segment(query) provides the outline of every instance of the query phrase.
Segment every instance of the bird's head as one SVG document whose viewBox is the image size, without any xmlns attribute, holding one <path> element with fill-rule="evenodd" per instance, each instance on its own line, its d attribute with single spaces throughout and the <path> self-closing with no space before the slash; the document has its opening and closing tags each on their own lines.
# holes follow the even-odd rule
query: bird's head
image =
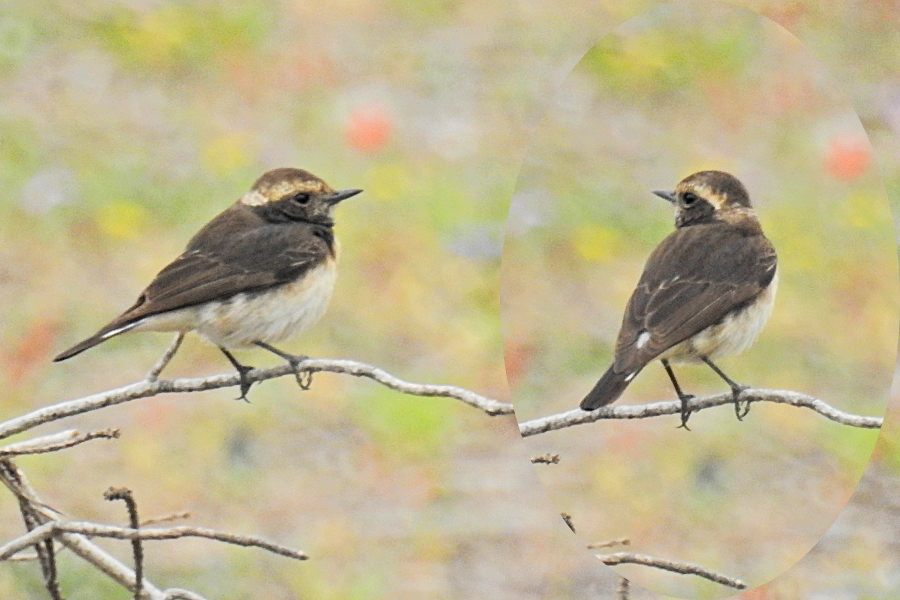
<svg viewBox="0 0 900 600">
<path fill-rule="evenodd" d="M 334 208 L 339 202 L 360 193 L 361 189 L 351 189 L 336 191 L 321 179 L 302 169 L 290 168 L 279 168 L 267 172 L 257 179 L 249 191 L 242 196 L 240 203 L 263 211 L 269 216 L 278 220 L 292 220 L 331 223 Z"/>
<path fill-rule="evenodd" d="M 653 191 L 654 194 L 674 204 L 676 227 L 712 222 L 717 220 L 730 222 L 739 219 L 756 218 L 746 189 L 736 177 L 721 171 L 701 171 L 687 177 L 677 184 L 674 191 Z"/>
</svg>

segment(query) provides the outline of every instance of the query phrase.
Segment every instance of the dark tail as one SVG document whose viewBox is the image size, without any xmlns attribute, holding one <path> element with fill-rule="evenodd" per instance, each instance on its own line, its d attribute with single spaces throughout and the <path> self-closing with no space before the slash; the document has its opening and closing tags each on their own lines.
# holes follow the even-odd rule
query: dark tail
<svg viewBox="0 0 900 600">
<path fill-rule="evenodd" d="M 586 411 L 590 411 L 615 402 L 621 395 L 627 387 L 637 372 L 632 374 L 615 372 L 613 366 L 610 367 L 580 404 L 580 408 Z"/>
<path fill-rule="evenodd" d="M 115 321 L 96 333 L 96 334 L 61 353 L 53 359 L 53 362 L 59 362 L 68 359 L 113 337 L 129 330 L 138 324 L 138 320 L 123 326 Z"/>
</svg>

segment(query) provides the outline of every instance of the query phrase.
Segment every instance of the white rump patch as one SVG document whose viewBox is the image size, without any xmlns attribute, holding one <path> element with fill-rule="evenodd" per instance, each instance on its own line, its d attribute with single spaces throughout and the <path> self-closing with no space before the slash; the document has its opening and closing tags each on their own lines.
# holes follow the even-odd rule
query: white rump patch
<svg viewBox="0 0 900 600">
<path fill-rule="evenodd" d="M 646 331 L 642 331 L 639 335 L 636 342 L 636 347 L 639 349 L 645 346 L 651 337 L 650 333 Z"/>
</svg>

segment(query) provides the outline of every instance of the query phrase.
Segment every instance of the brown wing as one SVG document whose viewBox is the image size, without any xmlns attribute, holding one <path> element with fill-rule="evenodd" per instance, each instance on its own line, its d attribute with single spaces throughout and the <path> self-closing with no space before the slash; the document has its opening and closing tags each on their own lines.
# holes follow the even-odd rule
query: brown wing
<svg viewBox="0 0 900 600">
<path fill-rule="evenodd" d="M 141 295 L 135 305 L 120 317 L 120 321 L 127 322 L 150 315 L 180 308 L 228 298 L 240 293 L 263 289 L 291 281 L 325 260 L 329 253 L 329 245 L 322 235 L 317 235 L 316 226 L 305 223 L 265 223 L 239 234 L 234 233 L 201 243 L 195 238 L 185 252 L 160 272 Z"/>
<path fill-rule="evenodd" d="M 616 346 L 615 371 L 619 373 L 631 373 L 639 370 L 661 353 L 720 321 L 729 312 L 755 298 L 772 280 L 776 267 L 776 254 L 770 242 L 760 233 L 752 233 L 721 223 L 711 223 L 680 228 L 668 236 L 651 255 L 636 289 L 628 303 Z M 638 349 L 638 339 L 643 335 L 644 343 Z"/>
<path fill-rule="evenodd" d="M 333 237 L 331 230 L 324 226 L 301 222 L 270 223 L 254 214 L 232 208 L 217 216 L 192 239 L 184 253 L 163 269 L 142 293 L 134 305 L 91 337 L 60 354 L 54 361 L 65 360 L 111 337 L 127 330 L 142 318 L 159 313 L 231 297 L 239 293 L 260 290 L 291 281 L 322 263 L 332 251 Z"/>
</svg>

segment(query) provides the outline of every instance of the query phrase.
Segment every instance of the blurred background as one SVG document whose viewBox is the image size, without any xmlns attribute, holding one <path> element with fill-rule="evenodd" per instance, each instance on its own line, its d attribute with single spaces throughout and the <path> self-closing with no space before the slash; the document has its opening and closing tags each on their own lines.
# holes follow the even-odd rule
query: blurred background
<svg viewBox="0 0 900 600">
<path fill-rule="evenodd" d="M 408 380 L 459 385 L 507 400 L 500 321 L 500 259 L 507 213 L 534 128 L 579 59 L 612 29 L 658 4 L 647 1 L 332 0 L 325 5 L 287 1 L 0 1 L 0 306 L 0 420 L 55 402 L 131 383 L 143 377 L 170 340 L 164 333 L 120 337 L 66 363 L 51 365 L 50 358 L 121 312 L 203 223 L 238 198 L 261 172 L 280 165 L 306 168 L 336 187 L 361 187 L 367 191 L 339 208 L 336 230 L 345 250 L 331 308 L 319 325 L 284 346 L 293 352 L 370 362 Z M 452 400 L 405 397 L 367 381 L 321 374 L 307 393 L 286 378 L 253 387 L 250 405 L 234 401 L 235 389 L 141 400 L 41 430 L 121 427 L 122 439 L 17 461 L 47 502 L 74 518 L 125 523 L 122 508 L 101 500 L 109 485 L 132 487 L 144 519 L 190 509 L 192 524 L 266 536 L 312 555 L 306 563 L 200 540 L 147 544 L 147 577 L 157 585 L 189 588 L 212 598 L 321 599 L 612 598 L 616 575 L 593 558 L 564 525 L 533 470 L 512 418 L 492 418 Z M 787 121 L 832 85 L 853 102 L 874 146 L 833 146 L 834 130 L 803 160 L 822 165 L 822 189 L 833 183 L 835 200 L 882 171 L 896 203 L 900 187 L 900 79 L 897 75 L 897 3 L 837 1 L 825 9 L 814 2 L 746 2 L 793 32 L 826 67 L 811 93 L 785 82 Z M 897 585 L 898 464 L 896 447 L 884 441 L 850 508 L 802 563 L 744 598 L 888 598 Z M 649 187 L 671 185 L 691 163 L 637 170 L 631 188 L 602 196 L 642 201 L 655 223 L 640 234 L 650 243 L 669 228 L 666 212 L 642 196 Z M 66 598 L 123 598 L 127 594 L 65 552 L 60 559 Z M 541 406 L 522 407 L 524 417 L 574 406 L 574 390 L 602 368 L 603 339 L 597 338 L 564 382 L 573 392 L 554 389 Z M 193 376 L 231 371 L 217 350 L 189 338 L 166 375 Z M 0 598 L 45 598 L 35 564 L 0 564 Z M 865 460 L 856 449 L 837 460 L 829 453 L 818 468 L 848 477 L 828 499 L 833 510 L 853 484 L 852 470 Z M 643 579 L 657 591 L 632 590 L 632 598 L 655 598 L 686 584 L 686 594 L 724 593 L 669 574 L 665 580 Z M 675 545 L 653 545 L 669 559 L 694 559 L 709 540 L 679 535 Z M 629 108 L 630 64 L 602 65 L 592 67 L 620 88 L 619 103 Z M 0 540 L 19 535 L 22 527 L 12 498 L 0 502 Z M 737 46 L 733 70 L 766 49 L 763 43 L 726 35 L 723 45 Z M 818 433 L 819 416 L 788 414 L 806 436 Z M 659 541 L 657 522 L 625 532 L 634 540 Z M 763 407 L 754 407 L 750 427 L 779 426 Z M 576 526 L 604 516 L 594 506 L 572 511 Z M 241 359 L 258 367 L 278 362 L 264 352 L 244 352 Z M 742 98 L 731 92 L 721 110 L 743 119 Z M 773 208 L 786 177 L 757 194 Z M 615 169 L 576 155 L 574 138 L 571 157 L 551 161 L 584 160 L 600 176 Z M 511 365 L 507 346 L 507 366 L 518 387 L 533 364 Z M 871 447 L 872 434 L 839 430 L 839 434 Z M 884 391 L 883 366 L 876 360 L 871 388 Z M 584 172 L 565 186 L 606 184 Z M 570 454 L 541 472 L 568 473 Z M 775 388 L 781 370 L 773 367 L 758 376 Z M 601 248 L 595 231 L 586 231 L 581 248 Z M 127 562 L 131 552 L 122 544 L 103 544 Z M 772 540 L 774 553 L 795 547 L 783 536 Z M 891 287 L 861 271 L 859 285 Z M 700 414 L 694 422 L 711 431 L 715 417 Z M 859 387 L 847 401 L 864 402 L 867 388 Z M 586 434 L 605 444 L 603 431 L 583 428 Z M 884 228 L 884 210 L 870 226 Z M 776 216 L 765 223 L 774 237 Z"/>
</svg>

